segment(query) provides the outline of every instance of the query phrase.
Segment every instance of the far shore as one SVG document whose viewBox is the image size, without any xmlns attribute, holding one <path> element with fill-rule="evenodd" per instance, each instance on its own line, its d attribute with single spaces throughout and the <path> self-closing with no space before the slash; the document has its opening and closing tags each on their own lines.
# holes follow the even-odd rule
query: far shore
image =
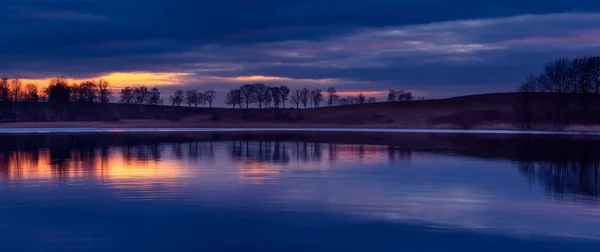
<svg viewBox="0 0 600 252">
<path fill-rule="evenodd" d="M 470 130 L 485 130 L 518 131 L 520 132 L 527 131 L 511 125 L 503 124 L 493 124 L 477 125 L 467 130 L 442 124 L 423 127 L 403 127 L 403 125 L 385 124 L 355 124 L 351 125 L 343 124 L 324 123 L 320 124 L 306 123 L 250 123 L 246 122 L 240 123 L 218 123 L 220 122 L 208 123 L 177 122 L 162 120 L 122 120 L 124 121 L 102 122 L 104 121 L 92 122 L 30 122 L 0 123 L 0 128 L 5 129 L 9 129 L 64 128 L 97 128 L 101 129 L 110 128 L 164 128 L 168 129 L 187 128 L 219 128 L 242 129 L 271 128 L 275 130 L 278 128 L 291 128 L 304 129 L 315 128 L 368 129 L 399 129 L 414 130 L 412 129 L 451 130 L 467 131 Z M 593 132 L 600 133 L 600 125 L 570 125 L 559 127 L 552 125 L 538 125 L 529 131 L 575 132 Z"/>
</svg>

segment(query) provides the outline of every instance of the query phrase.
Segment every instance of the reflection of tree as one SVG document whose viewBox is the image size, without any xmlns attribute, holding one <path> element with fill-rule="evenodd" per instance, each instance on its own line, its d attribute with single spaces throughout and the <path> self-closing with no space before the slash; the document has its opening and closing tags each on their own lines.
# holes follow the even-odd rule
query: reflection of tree
<svg viewBox="0 0 600 252">
<path fill-rule="evenodd" d="M 235 161 L 247 160 L 265 163 L 287 164 L 290 160 L 287 145 L 285 142 L 271 141 L 257 141 L 253 142 L 249 141 L 233 141 L 228 144 L 227 148 L 230 158 Z"/>
<path fill-rule="evenodd" d="M 548 192 L 560 197 L 565 194 L 575 194 L 600 197 L 600 178 L 599 174 L 600 164 L 598 160 L 594 161 L 566 161 L 560 161 L 550 162 L 546 161 L 542 162 L 522 161 L 518 163 L 520 172 L 532 181 L 536 179 L 540 181 Z"/>
<path fill-rule="evenodd" d="M 391 146 L 391 145 L 387 147 L 388 157 L 390 163 L 397 161 L 405 160 L 409 160 L 411 157 L 412 153 L 411 148 Z"/>
</svg>

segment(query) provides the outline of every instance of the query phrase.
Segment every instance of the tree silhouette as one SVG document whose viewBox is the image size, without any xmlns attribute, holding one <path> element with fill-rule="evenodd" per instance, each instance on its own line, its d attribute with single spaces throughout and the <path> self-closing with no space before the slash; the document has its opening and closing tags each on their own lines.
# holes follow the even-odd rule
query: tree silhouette
<svg viewBox="0 0 600 252">
<path fill-rule="evenodd" d="M 245 84 L 247 85 L 243 85 L 240 89 L 241 95 L 242 96 L 246 106 L 246 108 L 249 108 L 249 104 L 253 102 L 253 95 L 254 91 L 253 90 L 253 86 L 249 84 Z"/>
<path fill-rule="evenodd" d="M 307 108 L 307 106 L 309 99 L 310 92 L 309 89 L 305 88 L 304 88 L 300 91 L 299 96 L 300 102 L 303 104 L 304 108 Z"/>
<path fill-rule="evenodd" d="M 96 84 L 98 99 L 100 103 L 105 104 L 111 101 L 112 91 L 110 90 L 110 86 L 109 82 L 102 79 L 99 79 Z"/>
<path fill-rule="evenodd" d="M 11 100 L 10 93 L 9 79 L 7 78 L 1 78 L 0 81 L 0 101 L 3 102 L 8 102 Z"/>
<path fill-rule="evenodd" d="M 364 94 L 363 93 L 359 93 L 357 97 L 357 103 L 360 104 L 364 104 L 366 102 L 366 98 Z"/>
<path fill-rule="evenodd" d="M 336 94 L 337 92 L 335 88 L 333 87 L 329 87 L 327 90 L 328 98 L 327 105 L 330 106 L 334 106 L 336 101 L 335 100 Z"/>
<path fill-rule="evenodd" d="M 367 103 L 376 103 L 377 101 L 376 97 L 370 97 L 367 99 Z"/>
<path fill-rule="evenodd" d="M 161 105 L 163 104 L 163 100 L 161 99 L 161 95 L 159 90 L 155 87 L 153 87 L 150 91 L 149 95 L 148 104 L 153 105 Z"/>
<path fill-rule="evenodd" d="M 310 92 L 311 101 L 313 105 L 315 108 L 319 107 L 320 103 L 323 101 L 323 97 L 322 92 L 320 89 L 315 89 Z"/>
<path fill-rule="evenodd" d="M 51 79 L 50 84 L 47 89 L 48 99 L 49 102 L 55 104 L 59 104 L 63 105 L 69 103 L 70 99 L 70 88 L 66 78 L 62 76 Z"/>
<path fill-rule="evenodd" d="M 148 99 L 149 99 L 150 93 L 147 88 L 146 86 L 138 86 L 140 87 L 136 87 L 133 89 L 133 93 L 135 98 L 135 103 L 139 105 L 147 103 Z"/>
<path fill-rule="evenodd" d="M 180 106 L 183 101 L 184 97 L 184 93 L 182 90 L 178 90 L 172 94 L 170 98 L 171 100 L 171 104 L 174 106 Z"/>
<path fill-rule="evenodd" d="M 390 102 L 395 102 L 397 99 L 397 93 L 394 89 L 390 89 L 392 90 L 389 90 L 387 97 L 387 101 Z"/>
<path fill-rule="evenodd" d="M 291 96 L 291 102 L 296 105 L 297 110 L 298 109 L 301 102 L 301 91 L 299 90 L 295 90 L 295 91 Z"/>
<path fill-rule="evenodd" d="M 77 90 L 78 90 L 78 96 L 81 102 L 89 103 L 93 103 L 97 98 L 97 88 L 96 84 L 92 81 L 83 81 L 79 86 Z"/>
<path fill-rule="evenodd" d="M 11 99 L 16 102 L 20 100 L 22 96 L 22 81 L 17 78 L 10 80 L 10 87 Z"/>
<path fill-rule="evenodd" d="M 204 92 L 203 100 L 207 102 L 208 103 L 210 108 L 212 108 L 212 105 L 216 97 L 216 91 L 212 90 L 214 89 L 210 89 Z"/>
<path fill-rule="evenodd" d="M 278 87 L 270 87 L 270 93 L 272 97 L 272 99 L 271 99 L 273 103 L 275 108 L 279 108 L 280 103 L 282 102 L 281 89 Z"/>
<path fill-rule="evenodd" d="M 120 95 L 120 101 L 123 103 L 128 104 L 132 104 L 135 98 L 135 96 L 131 87 L 125 87 L 121 90 Z"/>
<path fill-rule="evenodd" d="M 262 108 L 263 103 L 268 99 L 267 96 L 270 96 L 269 87 L 261 83 L 257 83 L 252 85 L 252 99 L 258 103 L 260 109 L 261 108 Z"/>
<path fill-rule="evenodd" d="M 290 89 L 286 86 L 280 86 L 279 89 L 280 89 L 280 93 L 281 97 L 282 107 L 285 108 L 285 104 L 289 98 L 290 93 Z"/>
<path fill-rule="evenodd" d="M 25 100 L 29 102 L 38 102 L 39 100 L 38 90 L 36 85 L 34 84 L 27 84 L 25 87 L 24 91 L 25 95 Z"/>
<path fill-rule="evenodd" d="M 198 104 L 198 92 L 195 90 L 187 90 L 185 93 L 185 101 L 188 105 L 188 107 L 190 107 L 194 104 Z"/>
</svg>

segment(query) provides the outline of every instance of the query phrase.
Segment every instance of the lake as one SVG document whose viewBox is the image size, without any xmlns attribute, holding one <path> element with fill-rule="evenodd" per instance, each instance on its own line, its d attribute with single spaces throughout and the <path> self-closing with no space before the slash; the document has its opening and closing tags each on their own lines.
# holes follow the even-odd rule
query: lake
<svg viewBox="0 0 600 252">
<path fill-rule="evenodd" d="M 595 251 L 600 249 L 600 137 L 587 135 L 464 134 L 387 132 L 257 132 L 93 132 L 28 134 L 0 134 L 0 251 L 332 251 Z"/>
</svg>

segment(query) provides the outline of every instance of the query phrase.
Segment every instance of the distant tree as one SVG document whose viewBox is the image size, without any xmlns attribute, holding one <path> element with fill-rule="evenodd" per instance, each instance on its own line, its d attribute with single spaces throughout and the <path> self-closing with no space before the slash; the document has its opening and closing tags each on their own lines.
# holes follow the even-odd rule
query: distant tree
<svg viewBox="0 0 600 252">
<path fill-rule="evenodd" d="M 125 87 L 121 90 L 120 95 L 120 101 L 123 103 L 128 104 L 132 104 L 135 98 L 135 96 L 132 88 L 130 87 Z"/>
<path fill-rule="evenodd" d="M 334 106 L 335 104 L 335 99 L 337 91 L 336 90 L 334 87 L 329 87 L 327 90 L 328 98 L 327 105 L 330 106 Z"/>
<path fill-rule="evenodd" d="M 404 100 L 407 101 L 412 101 L 413 99 L 412 93 L 410 92 L 405 92 L 404 96 Z"/>
<path fill-rule="evenodd" d="M 393 102 L 397 100 L 397 93 L 394 89 L 390 89 L 392 90 L 389 90 L 387 98 L 388 103 L 389 102 Z"/>
<path fill-rule="evenodd" d="M 200 105 L 204 105 L 208 102 L 207 101 L 206 93 L 204 93 L 199 91 L 196 93 L 197 97 L 194 102 L 194 106 L 197 107 Z"/>
<path fill-rule="evenodd" d="M 281 97 L 282 107 L 285 108 L 285 104 L 289 98 L 290 94 L 290 89 L 286 86 L 280 86 L 279 89 L 280 89 L 280 93 Z"/>
<path fill-rule="evenodd" d="M 341 98 L 339 99 L 337 104 L 342 106 L 344 105 L 348 105 L 350 104 L 347 98 Z"/>
<path fill-rule="evenodd" d="M 282 96 L 280 87 L 270 87 L 270 93 L 272 98 L 271 99 L 275 108 L 279 108 L 280 105 L 282 101 Z"/>
<path fill-rule="evenodd" d="M 17 78 L 10 80 L 10 87 L 11 99 L 16 102 L 20 100 L 22 96 L 22 81 Z"/>
<path fill-rule="evenodd" d="M 103 104 L 109 103 L 111 99 L 112 95 L 112 91 L 110 90 L 110 86 L 109 82 L 102 79 L 101 79 L 96 82 L 96 86 L 97 90 L 96 92 L 98 96 L 98 101 Z"/>
<path fill-rule="evenodd" d="M 79 86 L 77 90 L 78 90 L 78 96 L 81 102 L 90 103 L 92 103 L 97 100 L 97 84 L 92 81 L 83 81 Z"/>
<path fill-rule="evenodd" d="M 309 89 L 305 88 L 303 88 L 300 92 L 300 97 L 299 95 L 300 100 L 304 107 L 305 108 L 307 108 L 307 105 L 309 101 L 310 92 Z"/>
<path fill-rule="evenodd" d="M 323 100 L 323 98 L 322 91 L 319 89 L 315 89 L 310 92 L 310 95 L 313 105 L 315 108 L 320 106 L 320 104 Z"/>
<path fill-rule="evenodd" d="M 192 107 L 191 106 L 199 103 L 198 95 L 198 91 L 194 90 L 187 90 L 185 93 L 185 101 L 188 105 L 188 107 Z"/>
<path fill-rule="evenodd" d="M 38 102 L 39 100 L 38 90 L 36 85 L 34 84 L 27 84 L 25 87 L 24 92 L 25 96 L 25 100 L 29 102 Z"/>
<path fill-rule="evenodd" d="M 269 87 L 261 83 L 257 83 L 252 85 L 252 100 L 257 102 L 259 106 L 259 108 L 262 108 L 262 106 L 265 101 L 270 94 L 269 95 L 270 92 Z"/>
<path fill-rule="evenodd" d="M 161 99 L 161 95 L 160 92 L 157 87 L 153 87 L 149 92 L 149 96 L 148 103 L 150 105 L 162 105 L 163 103 L 163 99 Z"/>
<path fill-rule="evenodd" d="M 238 89 L 232 89 L 234 90 L 230 90 L 226 95 L 225 105 L 231 105 L 233 109 L 236 105 L 238 105 L 238 97 L 240 94 L 240 90 Z"/>
<path fill-rule="evenodd" d="M 50 80 L 50 85 L 47 87 L 46 92 L 48 96 L 48 102 L 55 104 L 65 104 L 69 103 L 70 99 L 70 88 L 68 85 L 67 79 L 61 76 L 59 77 L 55 77 Z"/>
<path fill-rule="evenodd" d="M 246 108 L 249 108 L 249 104 L 250 104 L 254 102 L 253 98 L 254 90 L 252 85 L 248 84 L 245 85 L 243 85 L 240 89 L 241 95 L 243 98 L 244 103 L 245 101 Z"/>
<path fill-rule="evenodd" d="M 357 97 L 358 104 L 364 104 L 366 102 L 366 98 L 364 94 L 363 93 L 359 93 L 359 95 Z"/>
<path fill-rule="evenodd" d="M 138 86 L 140 87 L 136 87 L 133 89 L 133 93 L 135 98 L 135 103 L 138 104 L 146 104 L 148 101 L 150 94 L 150 93 L 147 87 L 145 86 Z"/>
<path fill-rule="evenodd" d="M 291 96 L 291 102 L 296 105 L 297 110 L 298 109 L 301 102 L 301 91 L 299 90 L 295 90 L 295 91 Z"/>
<path fill-rule="evenodd" d="M 170 98 L 171 100 L 171 104 L 174 106 L 180 106 L 184 99 L 184 92 L 181 90 L 176 90 L 173 95 L 172 94 Z"/>
<path fill-rule="evenodd" d="M 10 93 L 9 79 L 7 78 L 1 78 L 0 81 L 0 102 L 8 102 L 11 100 Z"/>
<path fill-rule="evenodd" d="M 216 91 L 212 89 L 210 89 L 204 92 L 203 100 L 207 103 L 208 103 L 210 108 L 212 108 L 212 105 L 216 97 Z"/>
<path fill-rule="evenodd" d="M 367 103 L 376 103 L 377 102 L 376 97 L 370 97 L 367 99 Z"/>
</svg>

